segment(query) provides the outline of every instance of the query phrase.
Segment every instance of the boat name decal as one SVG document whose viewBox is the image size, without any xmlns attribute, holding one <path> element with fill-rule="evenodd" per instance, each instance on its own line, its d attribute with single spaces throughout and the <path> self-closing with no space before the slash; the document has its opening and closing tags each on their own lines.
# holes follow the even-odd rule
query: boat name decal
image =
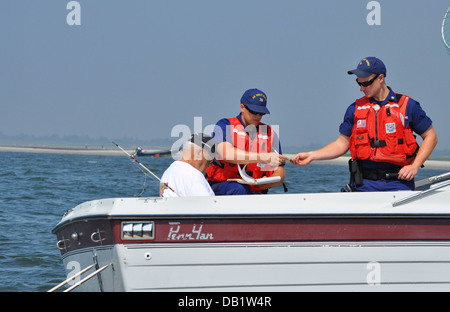
<svg viewBox="0 0 450 312">
<path fill-rule="evenodd" d="M 181 231 L 181 225 L 171 225 L 167 238 L 167 240 L 177 241 L 180 240 L 184 241 L 189 240 L 214 240 L 214 238 L 213 233 L 202 233 L 202 229 L 203 225 L 202 224 L 198 226 L 198 225 L 194 224 L 191 231 Z M 188 226 L 183 226 L 183 229 L 187 227 Z"/>
</svg>

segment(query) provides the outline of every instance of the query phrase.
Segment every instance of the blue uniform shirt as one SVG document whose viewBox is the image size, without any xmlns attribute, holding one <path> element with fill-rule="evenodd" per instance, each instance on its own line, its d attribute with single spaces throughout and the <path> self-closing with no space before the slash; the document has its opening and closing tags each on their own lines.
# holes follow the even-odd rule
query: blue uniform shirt
<svg viewBox="0 0 450 312">
<path fill-rule="evenodd" d="M 418 134 L 421 135 L 430 128 L 432 122 L 418 102 L 410 98 L 408 102 L 405 119 L 405 127 L 410 126 L 413 131 Z M 383 180 L 377 181 L 364 179 L 364 184 L 361 188 L 357 188 L 357 190 L 362 191 L 387 190 L 409 190 L 414 189 L 414 181 L 392 180 L 387 181 Z M 339 132 L 344 135 L 350 138 L 354 124 L 354 117 L 356 102 L 353 102 L 348 108 L 345 114 L 344 119 L 339 128 Z M 389 168 L 400 169 L 400 167 L 396 165 L 388 163 L 376 162 L 365 160 L 363 160 L 363 168 Z M 389 88 L 389 93 L 387 97 L 384 101 L 378 101 L 371 97 L 369 102 L 378 104 L 382 106 L 386 104 L 390 101 L 397 102 L 396 94 Z"/>
</svg>

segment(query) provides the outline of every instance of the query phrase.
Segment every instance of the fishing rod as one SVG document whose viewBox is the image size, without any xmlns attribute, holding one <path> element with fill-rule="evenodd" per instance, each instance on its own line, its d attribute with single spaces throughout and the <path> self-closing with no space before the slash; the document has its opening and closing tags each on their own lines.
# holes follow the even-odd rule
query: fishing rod
<svg viewBox="0 0 450 312">
<path fill-rule="evenodd" d="M 142 168 L 149 173 L 154 177 L 161 183 L 166 187 L 173 192 L 179 197 L 181 196 L 165 182 L 162 182 L 160 178 L 157 176 L 151 171 L 141 163 L 139 161 L 120 146 L 116 143 L 112 141 L 110 142 L 113 143 L 115 145 L 126 154 Z"/>
</svg>

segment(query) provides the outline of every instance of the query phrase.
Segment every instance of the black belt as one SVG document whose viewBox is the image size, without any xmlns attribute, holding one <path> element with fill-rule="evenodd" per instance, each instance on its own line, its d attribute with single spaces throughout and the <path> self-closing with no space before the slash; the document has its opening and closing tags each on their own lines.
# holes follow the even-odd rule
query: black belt
<svg viewBox="0 0 450 312">
<path fill-rule="evenodd" d="M 377 180 L 398 180 L 398 174 L 399 170 L 391 169 L 392 170 L 377 169 L 373 169 L 363 168 L 363 177 L 364 179 Z"/>
</svg>

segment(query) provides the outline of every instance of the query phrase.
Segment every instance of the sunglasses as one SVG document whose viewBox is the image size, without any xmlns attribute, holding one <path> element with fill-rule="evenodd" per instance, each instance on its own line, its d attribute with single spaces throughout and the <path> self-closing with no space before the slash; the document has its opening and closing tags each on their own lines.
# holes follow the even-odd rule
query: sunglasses
<svg viewBox="0 0 450 312">
<path fill-rule="evenodd" d="M 263 116 L 266 114 L 264 113 L 257 112 L 250 110 L 244 103 L 244 107 L 252 114 L 255 115 L 259 115 Z"/>
<path fill-rule="evenodd" d="M 376 74 L 376 76 L 370 80 L 363 82 L 359 82 L 357 77 L 356 81 L 359 86 L 366 87 L 370 86 L 378 77 L 381 74 Z"/>
</svg>

